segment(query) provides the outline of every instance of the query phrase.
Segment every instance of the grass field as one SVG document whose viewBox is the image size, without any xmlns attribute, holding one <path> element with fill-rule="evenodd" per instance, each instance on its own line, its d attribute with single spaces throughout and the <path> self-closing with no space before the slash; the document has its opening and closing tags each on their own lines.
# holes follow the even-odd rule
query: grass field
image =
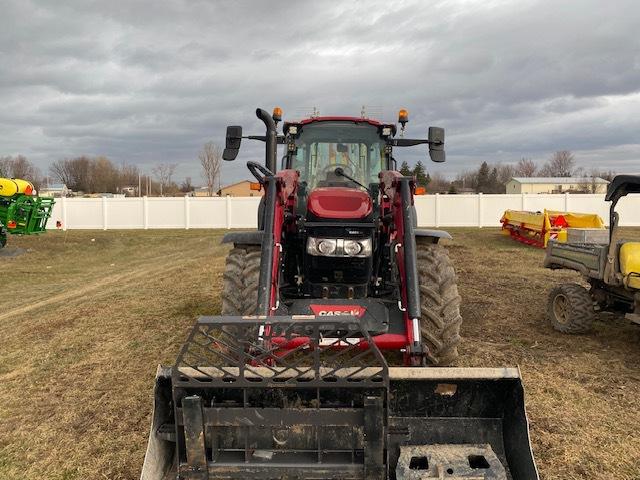
<svg viewBox="0 0 640 480">
<path fill-rule="evenodd" d="M 0 479 L 131 479 L 138 478 L 148 434 L 154 373 L 157 363 L 172 363 L 196 315 L 220 312 L 219 294 L 226 247 L 220 246 L 221 231 L 143 231 L 95 232 L 51 232 L 41 237 L 9 238 L 9 246 L 28 248 L 26 255 L 0 259 Z M 543 479 L 640 479 L 640 436 L 635 432 L 640 423 L 640 329 L 618 319 L 603 316 L 590 335 L 566 336 L 553 331 L 544 318 L 547 292 L 554 283 L 580 280 L 570 272 L 550 272 L 541 267 L 543 251 L 516 244 L 493 229 L 453 229 L 454 241 L 447 243 L 458 272 L 464 319 L 461 366 L 520 366 L 524 377 L 533 448 Z"/>
</svg>

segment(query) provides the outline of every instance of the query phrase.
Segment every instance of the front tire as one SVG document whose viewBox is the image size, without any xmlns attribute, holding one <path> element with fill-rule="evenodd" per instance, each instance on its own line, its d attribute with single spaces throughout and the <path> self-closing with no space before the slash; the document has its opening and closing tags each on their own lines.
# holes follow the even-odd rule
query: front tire
<svg viewBox="0 0 640 480">
<path fill-rule="evenodd" d="M 222 309 L 222 315 L 232 315 L 236 316 L 255 315 L 257 306 L 257 299 L 261 254 L 261 246 L 249 245 L 237 245 L 227 254 L 225 269 L 223 276 Z"/>
<path fill-rule="evenodd" d="M 596 317 L 593 300 L 587 289 L 577 284 L 572 283 L 557 286 L 552 289 L 549 296 L 547 308 L 547 316 L 554 329 L 563 333 L 576 334 L 586 332 L 590 330 Z"/>
<path fill-rule="evenodd" d="M 443 366 L 454 364 L 458 356 L 458 346 L 461 341 L 460 330 L 462 319 L 460 312 L 461 297 L 458 292 L 455 270 L 446 249 L 438 244 L 434 244 L 432 238 L 417 238 L 417 254 L 421 307 L 421 326 L 422 340 L 428 349 L 427 358 L 432 365 Z"/>
</svg>

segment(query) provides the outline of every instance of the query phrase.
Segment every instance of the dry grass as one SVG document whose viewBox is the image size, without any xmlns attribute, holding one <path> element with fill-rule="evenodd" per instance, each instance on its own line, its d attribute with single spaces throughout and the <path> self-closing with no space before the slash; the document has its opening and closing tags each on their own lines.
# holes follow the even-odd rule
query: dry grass
<svg viewBox="0 0 640 480">
<path fill-rule="evenodd" d="M 1 283 L 0 316 L 3 337 L 0 352 L 0 479 L 132 479 L 138 476 L 146 444 L 155 364 L 172 362 L 196 314 L 219 312 L 218 296 L 226 248 L 219 246 L 220 232 L 186 231 L 138 232 L 54 232 L 42 237 L 10 238 L 10 245 L 28 248 L 28 254 L 13 258 L 0 258 Z M 543 318 L 547 292 L 553 283 L 579 280 L 571 272 L 551 272 L 541 268 L 542 251 L 516 244 L 495 230 L 454 230 L 455 241 L 448 245 L 459 274 L 465 321 L 461 364 L 471 366 L 521 365 L 524 377 L 534 450 L 544 479 L 640 479 L 640 439 L 635 431 L 640 422 L 637 400 L 640 396 L 639 330 L 621 320 L 603 317 L 591 335 L 567 336 L 554 332 Z"/>
</svg>

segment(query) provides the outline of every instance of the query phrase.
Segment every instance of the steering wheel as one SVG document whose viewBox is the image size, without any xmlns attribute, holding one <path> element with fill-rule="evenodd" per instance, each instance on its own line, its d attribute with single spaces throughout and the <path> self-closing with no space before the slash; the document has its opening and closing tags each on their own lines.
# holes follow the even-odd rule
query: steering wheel
<svg viewBox="0 0 640 480">
<path fill-rule="evenodd" d="M 274 173 L 264 166 L 256 162 L 252 161 L 248 161 L 246 165 L 251 173 L 262 186 L 264 183 L 264 177 L 269 176 L 274 176 Z"/>
<path fill-rule="evenodd" d="M 330 165 L 326 167 L 322 170 L 321 175 L 325 176 L 329 174 L 335 174 L 335 170 L 340 167 L 346 175 L 353 177 L 353 169 L 348 165 L 337 164 L 335 165 Z"/>
</svg>

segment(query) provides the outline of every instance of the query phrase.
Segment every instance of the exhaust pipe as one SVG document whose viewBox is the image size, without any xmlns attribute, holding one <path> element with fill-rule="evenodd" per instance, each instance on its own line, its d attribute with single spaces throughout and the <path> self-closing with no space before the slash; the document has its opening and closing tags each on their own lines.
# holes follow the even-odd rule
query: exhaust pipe
<svg viewBox="0 0 640 480">
<path fill-rule="evenodd" d="M 277 131 L 275 122 L 270 114 L 265 110 L 259 108 L 255 111 L 257 116 L 265 125 L 266 129 L 266 150 L 265 165 L 270 171 L 274 173 L 276 172 L 277 155 Z"/>
</svg>

